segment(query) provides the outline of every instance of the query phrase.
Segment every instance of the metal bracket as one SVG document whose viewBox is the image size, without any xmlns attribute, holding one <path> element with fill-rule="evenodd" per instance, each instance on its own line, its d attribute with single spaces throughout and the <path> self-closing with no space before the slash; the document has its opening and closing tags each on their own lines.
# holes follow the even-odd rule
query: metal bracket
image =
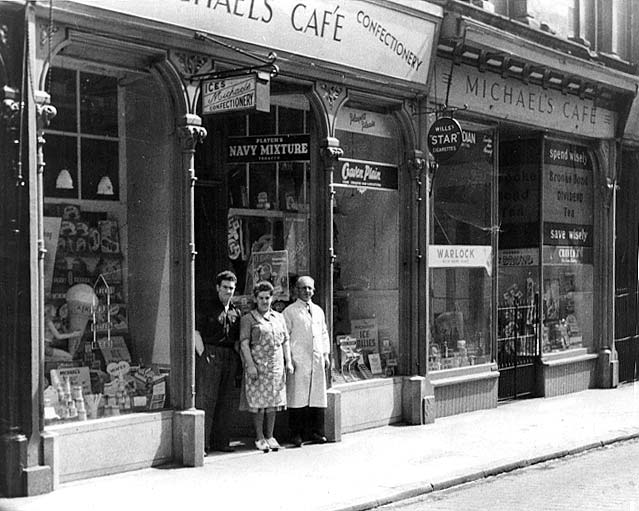
<svg viewBox="0 0 639 511">
<path fill-rule="evenodd" d="M 186 77 L 189 81 L 205 79 L 218 79 L 240 74 L 248 74 L 255 71 L 268 71 L 272 79 L 279 73 L 279 67 L 275 63 L 278 57 L 274 51 L 269 52 L 268 56 L 265 58 L 252 52 L 236 47 L 202 32 L 195 32 L 195 39 L 214 43 L 253 59 L 259 62 L 260 65 L 248 66 L 222 71 L 215 71 L 198 74 L 193 74 Z"/>
</svg>

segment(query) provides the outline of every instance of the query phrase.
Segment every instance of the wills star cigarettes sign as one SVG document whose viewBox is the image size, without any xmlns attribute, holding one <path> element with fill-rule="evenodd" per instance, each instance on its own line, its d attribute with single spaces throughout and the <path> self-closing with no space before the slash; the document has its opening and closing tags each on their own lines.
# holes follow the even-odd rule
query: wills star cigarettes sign
<svg viewBox="0 0 639 511">
<path fill-rule="evenodd" d="M 215 114 L 238 111 L 250 111 L 254 110 L 266 112 L 270 111 L 270 96 L 268 74 L 264 79 L 259 73 L 218 79 L 206 80 L 202 81 L 202 111 L 203 115 Z"/>
</svg>

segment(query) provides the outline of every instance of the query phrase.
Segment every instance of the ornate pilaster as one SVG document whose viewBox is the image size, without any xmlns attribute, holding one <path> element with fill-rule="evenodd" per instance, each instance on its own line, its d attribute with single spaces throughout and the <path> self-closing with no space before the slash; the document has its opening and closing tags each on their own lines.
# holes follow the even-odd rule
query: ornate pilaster
<svg viewBox="0 0 639 511">
<path fill-rule="evenodd" d="M 182 153 L 182 172 L 188 182 L 184 184 L 184 203 L 182 233 L 187 246 L 187 259 L 184 263 L 183 283 L 185 288 L 184 295 L 188 305 L 183 311 L 184 317 L 185 330 L 183 334 L 185 339 L 185 373 L 187 384 L 185 389 L 182 406 L 186 409 L 192 409 L 195 405 L 195 373 L 193 333 L 195 329 L 195 318 L 194 314 L 195 306 L 195 259 L 197 254 L 195 246 L 194 217 L 194 195 L 197 178 L 195 174 L 195 152 L 197 145 L 203 141 L 207 134 L 200 117 L 194 114 L 187 114 L 182 118 L 178 131 Z"/>
</svg>

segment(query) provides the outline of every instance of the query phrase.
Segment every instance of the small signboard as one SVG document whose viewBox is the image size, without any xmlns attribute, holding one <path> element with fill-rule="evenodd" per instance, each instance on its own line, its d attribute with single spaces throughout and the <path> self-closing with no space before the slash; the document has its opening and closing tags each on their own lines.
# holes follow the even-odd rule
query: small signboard
<svg viewBox="0 0 639 511">
<path fill-rule="evenodd" d="M 280 162 L 285 161 L 310 161 L 310 134 L 290 134 L 288 135 L 269 135 L 238 137 L 229 137 L 226 152 L 226 159 L 228 163 Z"/>
<path fill-rule="evenodd" d="M 340 158 L 341 167 L 338 167 L 337 171 L 333 173 L 333 183 L 337 185 L 361 188 L 367 188 L 391 190 L 398 190 L 398 171 L 397 166 L 381 163 L 344 158 Z"/>
<path fill-rule="evenodd" d="M 462 130 L 460 125 L 455 119 L 448 117 L 442 117 L 433 122 L 429 130 L 427 139 L 430 152 L 437 162 L 442 162 L 452 157 L 459 149 L 462 143 Z"/>
<path fill-rule="evenodd" d="M 231 76 L 217 79 L 203 80 L 201 84 L 202 114 L 206 115 L 242 111 L 255 111 L 270 112 L 270 90 L 269 75 L 265 73 L 252 73 L 238 76 Z"/>
</svg>

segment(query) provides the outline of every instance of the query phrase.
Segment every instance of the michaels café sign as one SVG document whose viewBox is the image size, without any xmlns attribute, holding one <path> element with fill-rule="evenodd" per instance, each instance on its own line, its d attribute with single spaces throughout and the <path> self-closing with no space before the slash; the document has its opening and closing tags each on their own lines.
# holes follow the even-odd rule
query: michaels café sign
<svg viewBox="0 0 639 511">
<path fill-rule="evenodd" d="M 441 7 L 429 3 L 410 0 L 389 1 L 382 4 L 360 0 L 307 0 L 303 2 L 292 0 L 161 0 L 74 0 L 73 3 L 84 4 L 138 17 L 147 20 L 152 20 L 253 44 L 275 50 L 280 50 L 409 82 L 425 87 L 431 59 L 435 32 L 443 13 Z"/>
</svg>

